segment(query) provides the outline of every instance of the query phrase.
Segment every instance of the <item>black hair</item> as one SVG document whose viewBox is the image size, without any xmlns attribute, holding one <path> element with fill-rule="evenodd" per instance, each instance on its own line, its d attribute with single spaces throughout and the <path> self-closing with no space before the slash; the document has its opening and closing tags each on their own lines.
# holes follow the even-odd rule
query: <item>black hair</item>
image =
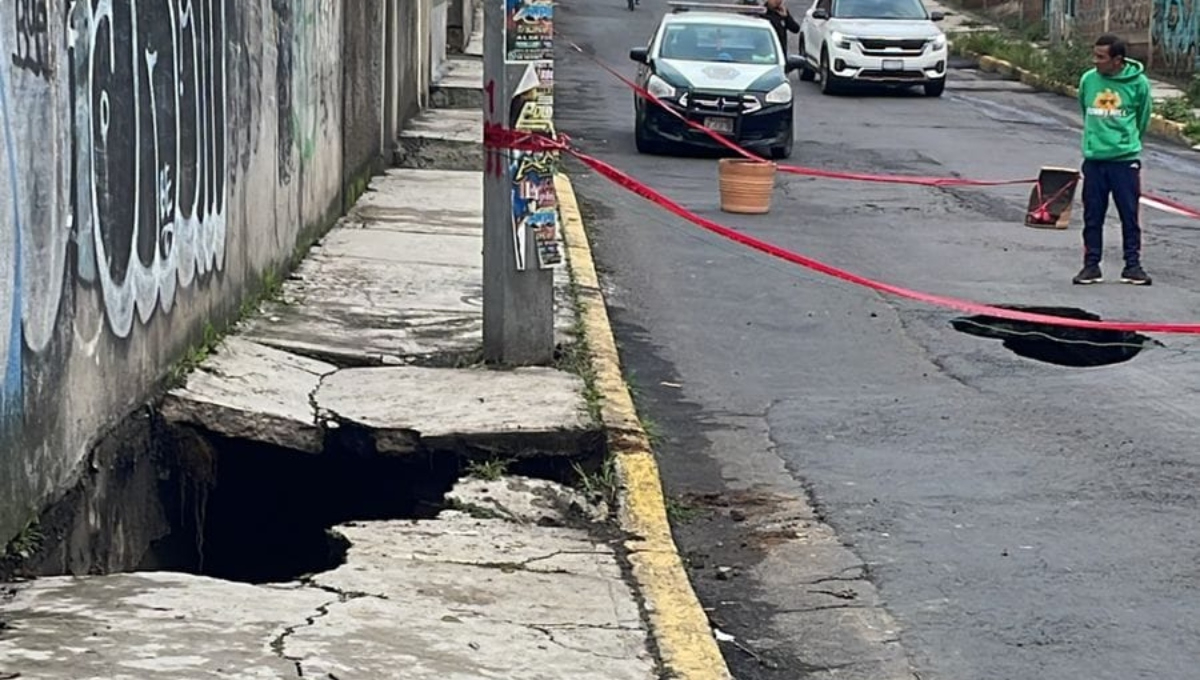
<svg viewBox="0 0 1200 680">
<path fill-rule="evenodd" d="M 1123 59 L 1127 56 L 1126 44 L 1121 38 L 1116 35 L 1109 33 L 1100 36 L 1095 42 L 1095 46 L 1106 46 L 1110 57 L 1115 58 L 1119 57 Z"/>
</svg>

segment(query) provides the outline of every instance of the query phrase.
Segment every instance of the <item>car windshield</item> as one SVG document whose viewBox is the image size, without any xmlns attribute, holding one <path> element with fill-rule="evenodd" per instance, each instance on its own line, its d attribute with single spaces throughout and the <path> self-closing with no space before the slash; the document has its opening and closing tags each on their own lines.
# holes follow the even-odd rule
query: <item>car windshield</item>
<svg viewBox="0 0 1200 680">
<path fill-rule="evenodd" d="M 838 18 L 857 19 L 878 19 L 911 20 L 927 19 L 928 15 L 925 8 L 920 0 L 835 0 L 833 16 Z"/>
<path fill-rule="evenodd" d="M 709 62 L 723 62 L 743 64 L 774 64 L 779 62 L 778 41 L 768 23 L 764 22 L 762 27 L 690 23 L 668 26 L 663 37 L 659 56 L 666 59 Z"/>
</svg>

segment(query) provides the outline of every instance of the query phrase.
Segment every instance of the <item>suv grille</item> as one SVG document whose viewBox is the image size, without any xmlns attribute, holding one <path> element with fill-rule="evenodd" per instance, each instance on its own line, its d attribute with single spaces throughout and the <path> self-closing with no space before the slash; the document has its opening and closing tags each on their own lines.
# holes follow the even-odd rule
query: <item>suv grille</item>
<svg viewBox="0 0 1200 680">
<path fill-rule="evenodd" d="M 927 41 L 923 39 L 896 39 L 858 38 L 865 54 L 876 56 L 918 56 L 923 52 Z"/>
</svg>

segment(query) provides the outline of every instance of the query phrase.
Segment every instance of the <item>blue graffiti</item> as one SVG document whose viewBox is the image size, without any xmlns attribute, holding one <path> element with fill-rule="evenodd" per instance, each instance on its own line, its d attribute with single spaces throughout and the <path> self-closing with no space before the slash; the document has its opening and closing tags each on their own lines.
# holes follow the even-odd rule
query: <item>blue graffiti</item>
<svg viewBox="0 0 1200 680">
<path fill-rule="evenodd" d="M 1170 72 L 1189 72 L 1194 69 L 1200 56 L 1197 52 L 1198 32 L 1198 19 L 1196 10 L 1192 7 L 1190 2 L 1185 5 L 1181 0 L 1155 0 L 1154 5 L 1153 36 L 1155 47 L 1159 54 L 1159 61 L 1155 66 Z"/>
<path fill-rule="evenodd" d="M 14 252 L 10 254 L 13 264 L 13 279 L 9 290 L 0 289 L 0 295 L 12 295 L 9 324 L 8 357 L 0 357 L 5 363 L 3 379 L 0 383 L 0 416 L 21 412 L 23 399 L 21 349 L 22 345 L 20 292 L 22 288 L 21 243 L 22 224 L 17 200 L 18 192 L 18 170 L 10 121 L 11 117 L 8 100 L 8 85 L 4 71 L 0 68 L 0 124 L 3 128 L 6 155 L 5 160 L 8 164 L 12 209 L 12 220 L 9 227 L 14 231 Z"/>
</svg>

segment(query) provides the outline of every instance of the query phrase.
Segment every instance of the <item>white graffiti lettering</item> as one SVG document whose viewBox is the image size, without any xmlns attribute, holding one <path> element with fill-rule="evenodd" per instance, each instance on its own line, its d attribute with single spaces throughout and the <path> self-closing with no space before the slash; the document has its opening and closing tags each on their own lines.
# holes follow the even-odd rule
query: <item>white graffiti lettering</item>
<svg viewBox="0 0 1200 680">
<path fill-rule="evenodd" d="M 225 0 L 81 0 L 71 8 L 71 47 L 75 77 L 76 219 L 79 245 L 88 244 L 95 271 L 80 271 L 83 278 L 92 273 L 101 290 L 110 329 L 117 337 L 128 337 L 136 314 L 141 323 L 148 323 L 157 308 L 168 313 L 174 305 L 177 288 L 190 286 L 196 278 L 224 268 L 228 168 L 225 33 Z"/>
</svg>

